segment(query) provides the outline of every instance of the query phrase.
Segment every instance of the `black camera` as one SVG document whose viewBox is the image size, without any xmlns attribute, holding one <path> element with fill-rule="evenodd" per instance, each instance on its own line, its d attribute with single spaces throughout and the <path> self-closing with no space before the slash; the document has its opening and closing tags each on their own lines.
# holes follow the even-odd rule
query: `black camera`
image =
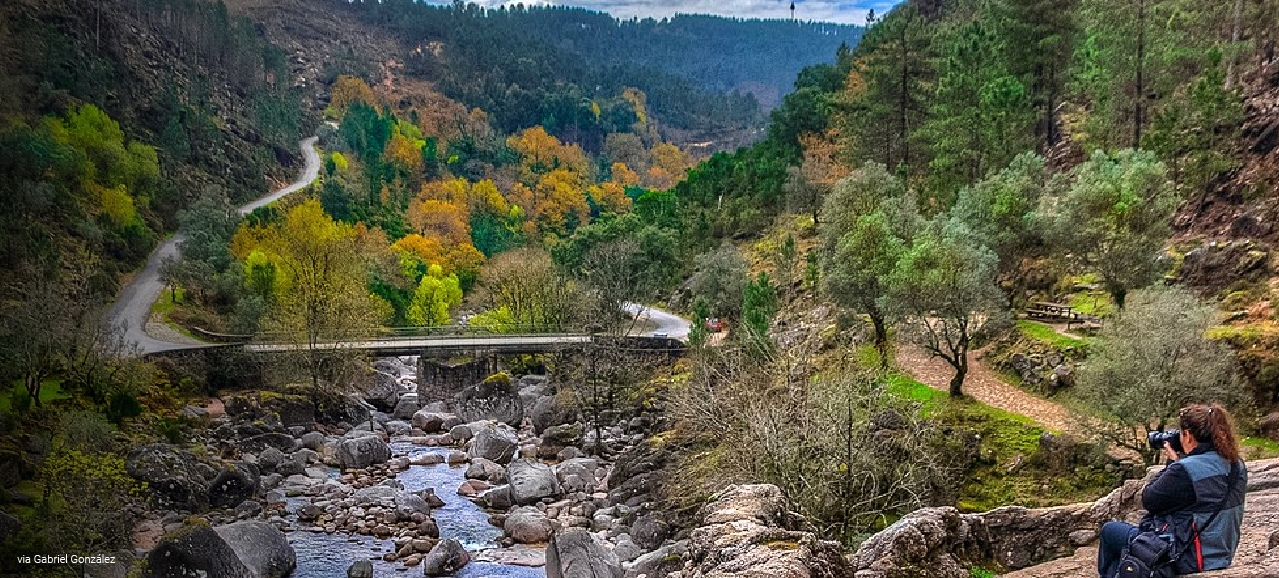
<svg viewBox="0 0 1279 578">
<path fill-rule="evenodd" d="M 1152 450 L 1161 450 L 1164 446 L 1165 442 L 1176 452 L 1180 454 L 1185 452 L 1180 440 L 1180 430 L 1176 429 L 1168 429 L 1170 430 L 1148 432 L 1148 442 Z"/>
</svg>

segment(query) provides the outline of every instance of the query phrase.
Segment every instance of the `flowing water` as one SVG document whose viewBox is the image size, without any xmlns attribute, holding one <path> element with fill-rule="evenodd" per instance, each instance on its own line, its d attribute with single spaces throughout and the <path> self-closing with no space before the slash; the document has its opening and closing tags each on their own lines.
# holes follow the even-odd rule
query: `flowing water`
<svg viewBox="0 0 1279 578">
<path fill-rule="evenodd" d="M 344 578 L 351 563 L 361 559 L 371 559 L 377 578 L 417 577 L 423 574 L 421 566 L 407 567 L 398 562 L 381 561 L 382 554 L 395 551 L 392 540 L 379 540 L 370 536 L 316 532 L 294 531 L 287 538 L 297 553 L 297 569 L 292 573 L 291 578 Z M 476 557 L 476 551 L 497 548 L 496 539 L 502 535 L 501 529 L 491 525 L 485 512 L 468 499 L 457 494 L 457 489 L 465 480 L 465 466 L 436 465 L 411 467 L 396 476 L 406 490 L 417 491 L 431 487 L 446 505 L 433 510 L 432 517 L 436 520 L 442 538 L 456 538 Z M 460 578 L 545 578 L 544 568 L 472 562 L 454 576 Z M 446 455 L 450 450 L 446 448 L 420 446 L 403 442 L 392 442 L 391 447 L 394 456 L 412 456 L 427 453 Z M 286 508 L 293 512 L 306 502 L 307 498 L 289 498 Z"/>
</svg>

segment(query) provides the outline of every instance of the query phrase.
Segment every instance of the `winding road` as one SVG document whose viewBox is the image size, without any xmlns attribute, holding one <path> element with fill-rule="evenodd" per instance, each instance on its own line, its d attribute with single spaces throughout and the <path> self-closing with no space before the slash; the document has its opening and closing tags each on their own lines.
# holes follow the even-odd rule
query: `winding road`
<svg viewBox="0 0 1279 578">
<path fill-rule="evenodd" d="M 179 247 L 184 238 L 180 232 L 159 245 L 149 257 L 146 264 L 122 290 L 109 312 L 109 319 L 113 325 L 124 327 L 126 345 L 137 349 L 138 354 L 147 354 L 183 349 L 201 348 L 209 345 L 166 341 L 152 337 L 144 331 L 152 306 L 164 288 L 160 273 L 164 261 L 171 257 L 175 258 L 180 254 Z M 238 208 L 238 214 L 244 216 L 256 209 L 306 187 L 319 176 L 320 158 L 315 146 L 318 138 L 310 137 L 299 142 L 305 158 L 305 166 L 298 179 L 286 186 Z"/>
<path fill-rule="evenodd" d="M 635 303 L 625 303 L 622 308 L 628 313 L 636 316 L 638 320 L 647 319 L 656 325 L 651 331 L 640 332 L 639 336 L 654 337 L 664 337 L 683 341 L 687 341 L 691 328 L 691 323 L 687 320 L 665 311 L 656 308 Z"/>
</svg>

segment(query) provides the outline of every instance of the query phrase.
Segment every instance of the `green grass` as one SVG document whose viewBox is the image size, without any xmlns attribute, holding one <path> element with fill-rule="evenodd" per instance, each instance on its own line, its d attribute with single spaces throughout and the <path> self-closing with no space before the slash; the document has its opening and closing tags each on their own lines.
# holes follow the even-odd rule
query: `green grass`
<svg viewBox="0 0 1279 578">
<path fill-rule="evenodd" d="M 161 291 L 160 295 L 152 305 L 151 310 L 151 314 L 159 316 L 167 321 L 168 315 L 174 311 L 185 299 L 185 292 L 183 288 L 179 286 L 176 291 L 172 291 L 167 288 Z"/>
<path fill-rule="evenodd" d="M 1279 457 L 1279 443 L 1267 438 L 1257 437 L 1244 437 L 1241 441 L 1241 449 L 1247 459 L 1266 459 Z"/>
<path fill-rule="evenodd" d="M 1059 350 L 1070 348 L 1080 349 L 1086 346 L 1088 342 L 1086 339 L 1078 339 L 1063 335 L 1050 326 L 1039 322 L 1027 320 L 1018 320 L 1016 324 L 1018 331 L 1023 335 L 1029 338 L 1049 345 Z"/>
<path fill-rule="evenodd" d="M 1091 315 L 1099 317 L 1107 317 L 1115 313 L 1116 307 L 1110 296 L 1103 292 L 1097 291 L 1092 293 L 1086 292 L 1075 293 L 1070 296 L 1067 304 L 1073 307 L 1074 311 L 1086 315 Z"/>
<path fill-rule="evenodd" d="M 68 399 L 72 396 L 66 393 L 61 390 L 61 378 L 47 378 L 42 382 L 40 394 L 40 399 L 43 405 L 53 401 Z M 0 394 L 0 410 L 8 411 L 12 406 L 12 400 L 17 396 L 25 394 L 25 387 L 20 383 L 15 383 L 7 394 Z"/>
<path fill-rule="evenodd" d="M 1081 470 L 1069 475 L 1051 474 L 1027 465 L 1009 473 L 1009 466 L 1017 461 L 1028 462 L 1036 452 L 1045 429 L 1027 417 L 978 402 L 970 398 L 952 399 L 947 392 L 935 389 L 902 374 L 890 374 L 887 379 L 889 392 L 899 397 L 920 403 L 924 416 L 945 426 L 980 436 L 980 458 L 965 474 L 956 505 L 962 510 L 970 512 L 986 511 L 1004 505 L 1019 505 L 1038 507 L 1094 500 L 1114 487 L 1117 480 L 1102 470 Z"/>
</svg>

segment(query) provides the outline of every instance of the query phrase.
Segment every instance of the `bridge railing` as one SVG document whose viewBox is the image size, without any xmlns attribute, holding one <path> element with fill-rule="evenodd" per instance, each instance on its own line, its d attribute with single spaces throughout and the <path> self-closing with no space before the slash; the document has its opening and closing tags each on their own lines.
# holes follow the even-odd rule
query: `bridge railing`
<svg viewBox="0 0 1279 578">
<path fill-rule="evenodd" d="M 384 327 L 375 330 L 335 335 L 319 335 L 316 342 L 395 341 L 411 339 L 434 338 L 446 339 L 474 337 L 507 337 L 530 336 L 571 335 L 583 335 L 589 333 L 588 328 L 556 325 L 520 325 L 497 328 L 458 325 L 438 326 Z M 299 332 L 262 332 L 251 336 L 243 336 L 242 342 L 248 344 L 270 344 L 293 343 L 307 340 Z"/>
</svg>

